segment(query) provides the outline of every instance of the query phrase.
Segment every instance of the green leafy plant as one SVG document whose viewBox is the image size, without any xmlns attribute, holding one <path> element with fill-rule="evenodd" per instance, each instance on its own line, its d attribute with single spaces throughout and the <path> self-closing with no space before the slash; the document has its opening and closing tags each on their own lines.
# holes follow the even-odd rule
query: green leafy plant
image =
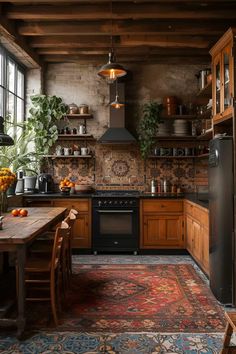
<svg viewBox="0 0 236 354">
<path fill-rule="evenodd" d="M 146 159 L 151 152 L 152 149 L 155 142 L 155 136 L 158 131 L 158 126 L 161 121 L 162 121 L 161 117 L 162 105 L 154 101 L 150 101 L 152 102 L 145 103 L 141 108 L 141 115 L 142 115 L 139 121 L 138 130 L 138 139 L 139 139 L 141 155 L 143 159 Z"/>
<path fill-rule="evenodd" d="M 12 131 L 13 126 L 16 128 L 16 132 L 14 140 L 14 145 L 10 146 L 4 146 L 0 147 L 0 167 L 8 167 L 15 173 L 20 170 L 24 170 L 28 174 L 37 174 L 36 169 L 38 158 L 38 154 L 29 148 L 30 144 L 32 144 L 34 137 L 34 132 L 29 130 L 27 126 L 27 122 L 15 124 L 12 123 L 10 117 L 5 118 L 5 130 L 10 136 Z"/>
<path fill-rule="evenodd" d="M 35 150 L 40 156 L 48 154 L 50 149 L 58 138 L 57 126 L 56 124 L 59 120 L 65 116 L 68 111 L 68 107 L 63 103 L 61 98 L 56 96 L 39 95 L 31 96 L 32 106 L 29 111 L 30 115 L 28 121 L 28 129 L 34 132 L 35 136 L 34 137 Z"/>
</svg>

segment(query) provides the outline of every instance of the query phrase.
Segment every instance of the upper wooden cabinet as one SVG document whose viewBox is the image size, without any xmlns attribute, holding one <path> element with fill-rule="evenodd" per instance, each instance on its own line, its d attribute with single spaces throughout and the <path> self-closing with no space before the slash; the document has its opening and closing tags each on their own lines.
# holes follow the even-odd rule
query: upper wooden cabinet
<svg viewBox="0 0 236 354">
<path fill-rule="evenodd" d="M 223 122 L 232 117 L 233 111 L 234 83 L 234 55 L 233 50 L 235 29 L 234 31 L 231 27 L 219 40 L 213 47 L 210 51 L 210 53 L 212 56 L 212 92 L 213 114 L 213 124 L 217 124 Z"/>
</svg>

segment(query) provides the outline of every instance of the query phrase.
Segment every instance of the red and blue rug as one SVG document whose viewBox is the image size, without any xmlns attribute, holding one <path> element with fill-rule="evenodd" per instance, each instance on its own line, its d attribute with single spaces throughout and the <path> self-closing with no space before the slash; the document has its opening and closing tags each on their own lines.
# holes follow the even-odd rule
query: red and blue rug
<svg viewBox="0 0 236 354">
<path fill-rule="evenodd" d="M 168 265 L 164 264 L 154 265 L 122 265 L 75 265 L 71 288 L 67 295 L 67 299 L 60 318 L 59 331 L 104 332 L 120 333 L 125 332 L 167 332 L 171 333 L 182 332 L 194 333 L 215 332 L 223 332 L 225 327 L 224 314 L 208 287 L 190 264 Z M 41 317 L 42 321 L 37 321 L 37 328 L 43 329 L 45 322 Z M 36 316 L 38 320 L 39 313 L 35 304 L 34 311 Z M 44 315 L 40 311 L 40 316 Z"/>
</svg>

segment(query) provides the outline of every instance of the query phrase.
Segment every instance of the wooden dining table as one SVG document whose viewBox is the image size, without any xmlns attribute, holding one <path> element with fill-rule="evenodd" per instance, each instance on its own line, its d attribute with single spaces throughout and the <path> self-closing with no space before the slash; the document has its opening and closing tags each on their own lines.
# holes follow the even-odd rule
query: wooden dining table
<svg viewBox="0 0 236 354">
<path fill-rule="evenodd" d="M 0 252 L 16 252 L 16 261 L 17 261 L 19 277 L 17 293 L 17 305 L 18 309 L 16 318 L 0 318 L 0 326 L 10 326 L 15 325 L 17 328 L 17 336 L 20 337 L 24 331 L 26 322 L 25 309 L 25 273 L 24 271 L 27 247 L 40 235 L 62 220 L 65 216 L 66 212 L 66 208 L 60 207 L 36 207 L 32 208 L 27 208 L 28 212 L 28 217 L 15 217 L 9 212 L 4 215 L 3 224 L 3 228 L 0 232 Z"/>
</svg>

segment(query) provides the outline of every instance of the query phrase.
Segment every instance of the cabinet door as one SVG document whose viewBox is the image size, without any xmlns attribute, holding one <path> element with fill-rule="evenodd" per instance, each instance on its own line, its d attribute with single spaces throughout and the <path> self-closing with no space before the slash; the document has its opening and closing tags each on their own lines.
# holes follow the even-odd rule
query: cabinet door
<svg viewBox="0 0 236 354">
<path fill-rule="evenodd" d="M 201 226 L 201 248 L 202 252 L 201 257 L 201 263 L 202 267 L 207 274 L 209 274 L 209 229 L 203 226 Z"/>
<path fill-rule="evenodd" d="M 89 218 L 88 214 L 84 214 L 80 213 L 79 214 L 74 225 L 73 230 L 72 247 L 75 248 L 91 248 L 90 228 L 89 222 Z"/>
<path fill-rule="evenodd" d="M 68 211 L 72 208 L 77 210 L 79 213 L 75 222 L 73 229 L 72 236 L 73 240 L 72 245 L 73 248 L 91 248 L 91 211 L 91 201 L 88 199 L 75 200 L 73 199 L 60 199 L 58 200 L 54 200 L 53 203 L 54 206 L 58 206 L 67 207 Z"/>
<path fill-rule="evenodd" d="M 222 59 L 221 57 L 222 63 L 222 107 L 221 111 L 223 112 L 223 116 L 227 116 L 232 114 L 231 98 L 233 97 L 232 89 L 233 70 L 232 66 L 233 66 L 231 51 L 232 49 L 231 44 L 228 45 L 223 48 L 222 53 Z"/>
<path fill-rule="evenodd" d="M 144 215 L 143 232 L 143 248 L 178 248 L 182 247 L 184 243 L 183 226 L 183 218 L 180 216 L 173 216 L 151 215 Z"/>
<path fill-rule="evenodd" d="M 193 222 L 191 217 L 187 216 L 186 217 L 186 247 L 189 252 L 192 253 L 193 243 Z"/>
<path fill-rule="evenodd" d="M 201 262 L 201 254 L 202 256 L 201 247 L 201 225 L 197 222 L 194 219 L 192 223 L 193 231 L 193 242 L 192 253 L 194 257 L 195 257 L 197 261 Z"/>
<path fill-rule="evenodd" d="M 222 84 L 221 65 L 221 53 L 218 53 L 213 59 L 213 67 L 212 65 L 213 73 L 213 78 L 212 82 L 213 88 L 213 113 L 214 119 L 216 119 L 220 117 L 221 109 L 221 90 Z"/>
</svg>

